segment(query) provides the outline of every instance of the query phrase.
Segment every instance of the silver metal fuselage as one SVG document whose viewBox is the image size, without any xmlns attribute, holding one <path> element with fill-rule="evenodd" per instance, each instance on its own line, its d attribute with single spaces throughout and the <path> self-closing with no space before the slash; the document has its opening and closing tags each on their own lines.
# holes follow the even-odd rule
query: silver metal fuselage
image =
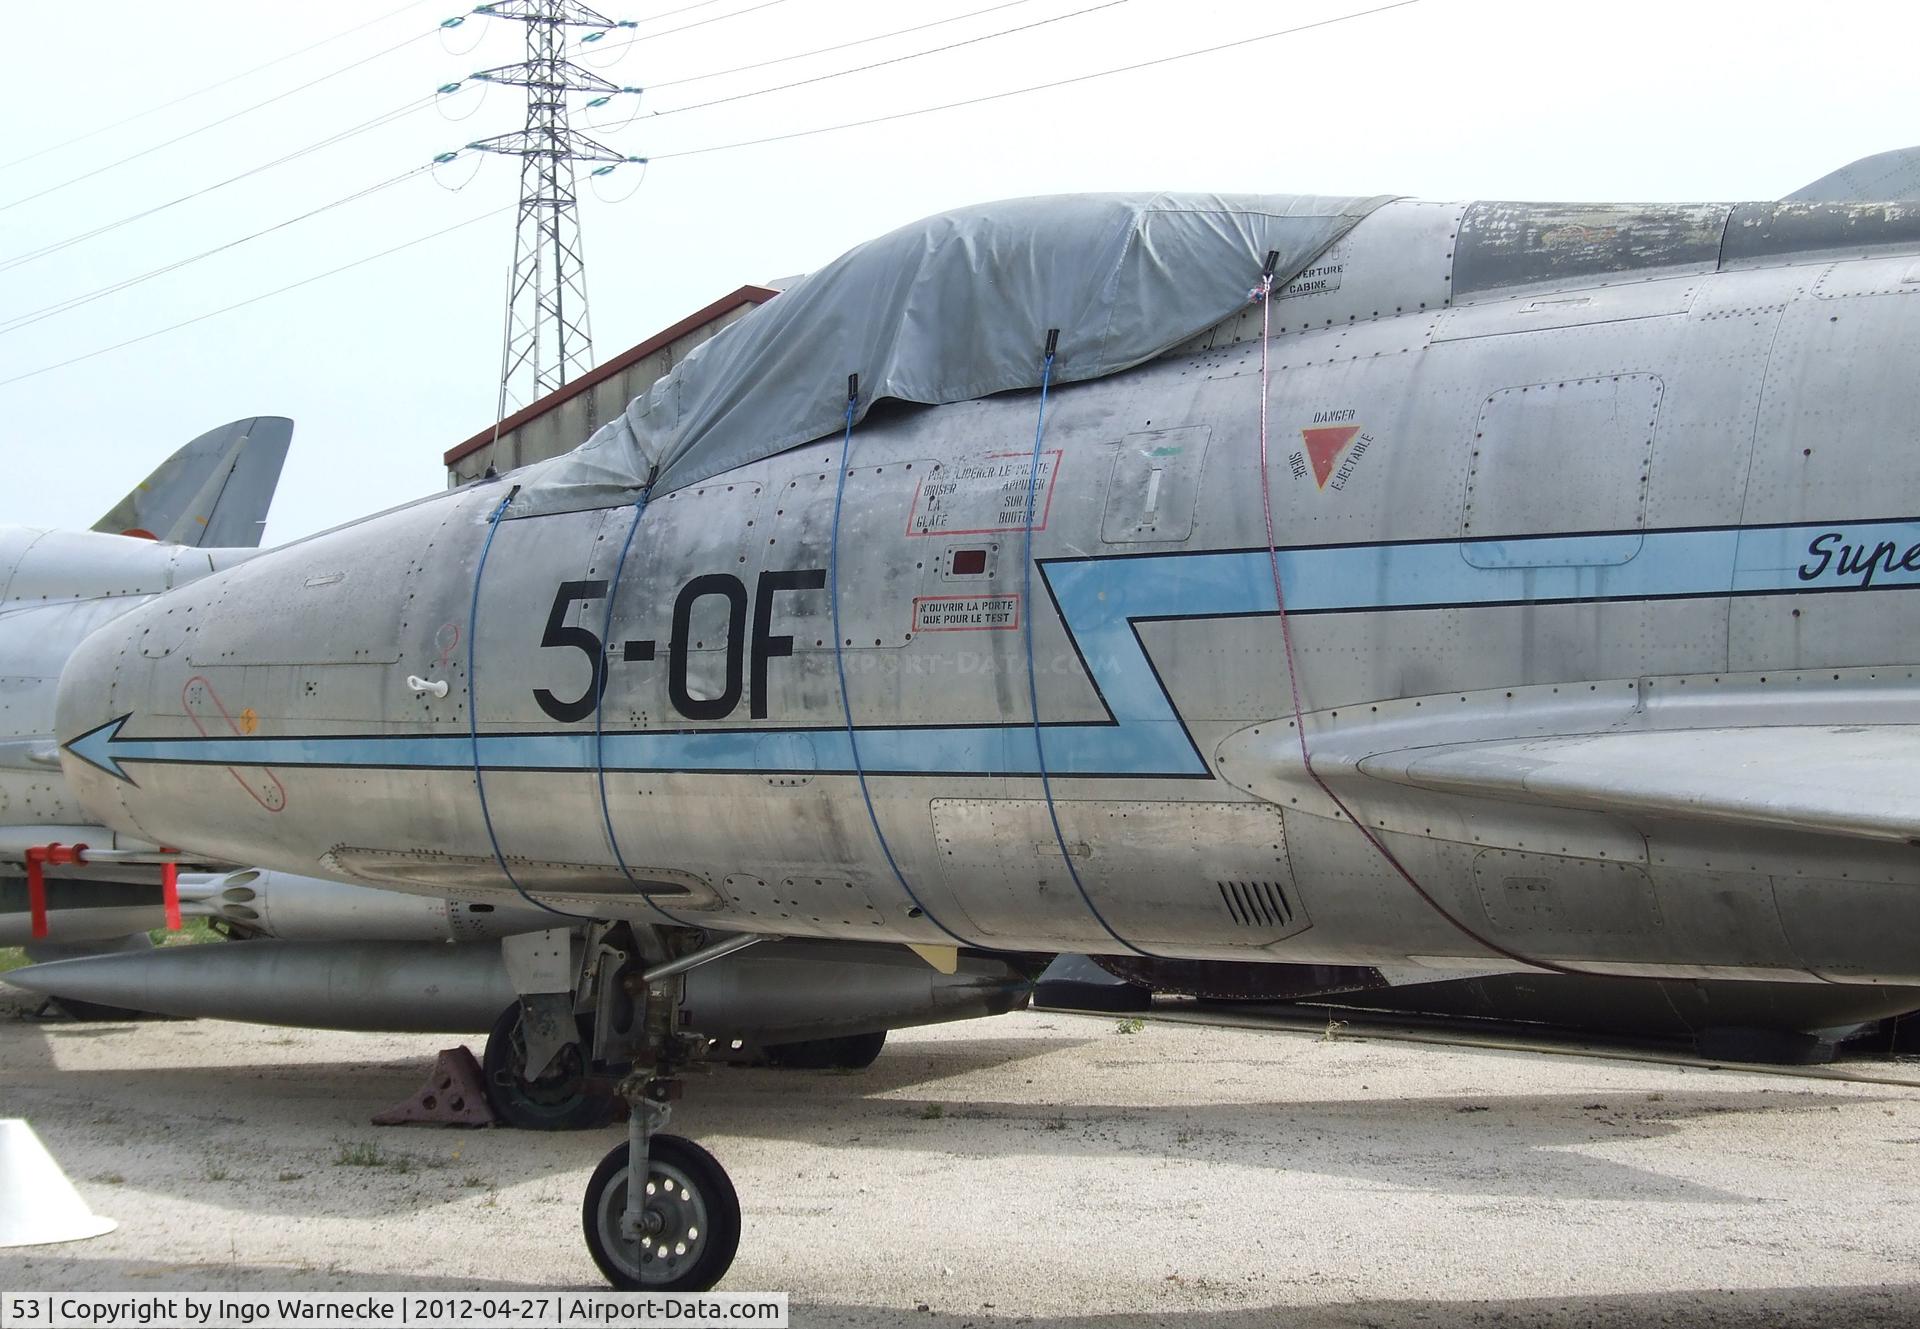
<svg viewBox="0 0 1920 1329">
<path fill-rule="evenodd" d="M 1275 536 L 1312 765 L 1433 900 L 1431 906 L 1322 791 L 1303 763 L 1267 545 L 1260 467 L 1261 311 L 1256 307 L 1158 362 L 1049 396 L 1028 571 L 1026 505 L 1038 394 L 876 411 L 854 432 L 835 546 L 842 440 L 828 438 L 650 502 L 621 567 L 632 507 L 499 521 L 475 602 L 476 569 L 511 477 L 340 528 L 169 593 L 91 637 L 62 678 L 59 725 L 68 780 L 96 817 L 120 831 L 235 861 L 465 899 L 516 900 L 493 843 L 526 893 L 569 912 L 793 936 L 1211 958 L 1486 970 L 1533 959 L 1591 972 L 1870 982 L 1920 980 L 1920 873 L 1913 589 L 1920 580 L 1920 245 L 1897 209 L 1623 208 L 1398 202 L 1371 215 L 1272 302 L 1269 475 Z M 873 819 L 845 728 L 826 573 L 837 552 L 840 657 Z M 1028 619 L 1051 811 L 1029 708 Z"/>
</svg>

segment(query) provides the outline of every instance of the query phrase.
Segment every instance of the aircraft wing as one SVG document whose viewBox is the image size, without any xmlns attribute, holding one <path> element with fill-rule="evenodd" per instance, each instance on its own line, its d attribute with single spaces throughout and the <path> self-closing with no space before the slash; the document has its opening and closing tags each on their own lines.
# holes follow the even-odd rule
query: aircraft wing
<svg viewBox="0 0 1920 1329">
<path fill-rule="evenodd" d="M 1920 827 L 1920 802 L 1910 778 L 1920 761 L 1920 725 L 1878 724 L 1709 728 L 1537 738 L 1410 749 L 1366 757 L 1358 769 L 1379 779 L 1439 792 L 1602 812 L 1701 820 L 1906 842 Z"/>
<path fill-rule="evenodd" d="M 293 422 L 285 417 L 255 417 L 236 421 L 203 434 L 175 452 L 92 528 L 99 532 L 147 536 L 163 542 L 198 547 L 257 548 L 291 441 Z"/>
<path fill-rule="evenodd" d="M 1838 169 L 1785 196 L 1783 201 L 1821 203 L 1885 202 L 1920 200 L 1920 146 L 1892 150 L 1864 157 Z"/>
</svg>

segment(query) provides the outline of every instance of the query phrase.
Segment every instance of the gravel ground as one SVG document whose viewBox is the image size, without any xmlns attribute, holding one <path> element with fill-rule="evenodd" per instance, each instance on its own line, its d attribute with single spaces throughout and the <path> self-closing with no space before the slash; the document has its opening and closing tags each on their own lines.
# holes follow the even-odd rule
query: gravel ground
<svg viewBox="0 0 1920 1329">
<path fill-rule="evenodd" d="M 673 1127 L 709 1146 L 731 1171 L 747 1214 L 728 1289 L 790 1291 L 796 1325 L 1176 1324 L 1191 1329 L 1501 1326 L 1902 1326 L 1920 1323 L 1919 1090 L 1881 1084 L 1157 1022 L 1129 1034 L 1115 1018 L 1037 1012 L 898 1035 L 864 1074 L 724 1069 L 691 1084 Z M 0 1008 L 0 1115 L 28 1118 L 96 1210 L 121 1221 L 117 1232 L 89 1242 L 0 1252 L 0 1288 L 277 1290 L 570 1288 L 598 1284 L 577 1225 L 586 1176 L 621 1132 L 557 1135 L 368 1126 L 370 1114 L 411 1094 L 444 1038 L 321 1033 L 222 1023 L 38 1024 Z"/>
</svg>

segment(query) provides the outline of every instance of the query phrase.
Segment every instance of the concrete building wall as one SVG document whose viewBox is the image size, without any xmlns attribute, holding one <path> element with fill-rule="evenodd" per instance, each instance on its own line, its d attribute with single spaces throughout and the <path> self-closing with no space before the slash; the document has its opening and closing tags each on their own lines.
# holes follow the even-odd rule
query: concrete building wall
<svg viewBox="0 0 1920 1329">
<path fill-rule="evenodd" d="M 485 430 L 444 453 L 451 487 L 482 477 L 490 465 L 501 473 L 572 450 L 679 363 L 685 355 L 776 293 L 772 288 L 744 286 L 502 421 L 498 430 Z"/>
</svg>

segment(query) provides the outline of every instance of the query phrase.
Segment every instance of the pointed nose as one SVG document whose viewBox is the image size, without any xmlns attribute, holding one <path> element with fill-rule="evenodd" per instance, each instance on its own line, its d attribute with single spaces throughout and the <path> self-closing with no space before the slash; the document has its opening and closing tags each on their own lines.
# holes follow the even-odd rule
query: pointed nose
<svg viewBox="0 0 1920 1329">
<path fill-rule="evenodd" d="M 326 875 L 336 846 L 395 842 L 408 852 L 415 836 L 406 811 L 417 791 L 379 743 L 397 723 L 434 740 L 465 732 L 464 690 L 452 645 L 465 618 L 467 528 L 477 503 L 457 493 L 396 510 L 258 556 L 157 596 L 100 628 L 69 657 L 58 688 L 55 713 L 63 768 L 76 798 L 103 826 L 210 861 Z M 409 688 L 408 677 L 449 682 L 439 688 Z"/>
<path fill-rule="evenodd" d="M 93 818 L 115 831 L 189 853 L 201 861 L 256 864 L 282 832 L 290 795 L 280 772 L 257 763 L 258 740 L 273 731 L 298 688 L 294 668 L 280 659 L 292 652 L 274 643 L 298 642 L 297 626 L 274 600 L 286 570 L 267 567 L 285 555 L 270 555 L 163 594 L 100 628 L 80 645 L 62 670 L 55 706 L 62 766 L 70 788 Z"/>
<path fill-rule="evenodd" d="M 118 730 L 124 725 L 132 696 L 150 661 L 142 654 L 141 643 L 152 634 L 152 602 L 97 629 L 80 643 L 63 666 L 56 698 L 55 722 L 62 772 L 70 792 L 88 812 L 92 820 L 115 831 L 150 840 L 154 838 L 136 823 L 123 797 L 129 774 L 117 763 L 112 744 Z"/>
<path fill-rule="evenodd" d="M 286 555 L 270 555 L 163 594 L 100 628 L 80 645 L 63 669 L 55 704 L 63 771 L 75 796 L 100 824 L 144 840 L 188 852 L 201 861 L 255 863 L 272 846 L 290 799 L 281 773 L 250 760 L 297 688 L 293 671 L 273 645 L 297 640 L 297 626 L 275 602 L 275 592 L 292 566 L 271 568 Z"/>
</svg>

